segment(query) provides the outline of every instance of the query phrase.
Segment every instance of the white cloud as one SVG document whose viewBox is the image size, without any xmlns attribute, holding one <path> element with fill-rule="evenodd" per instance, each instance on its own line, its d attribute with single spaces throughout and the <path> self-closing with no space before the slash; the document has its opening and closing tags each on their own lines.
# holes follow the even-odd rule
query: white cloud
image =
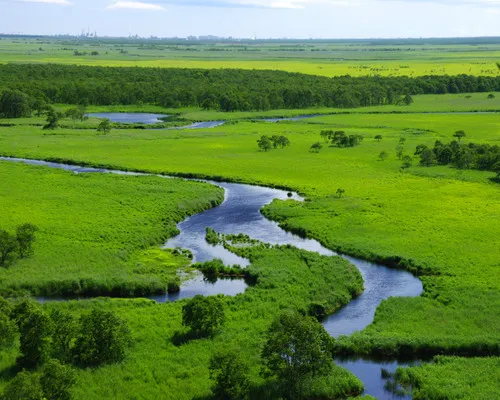
<svg viewBox="0 0 500 400">
<path fill-rule="evenodd" d="M 42 3 L 46 4 L 65 5 L 71 5 L 72 3 L 67 0 L 18 0 L 18 2 L 29 3 Z"/>
<path fill-rule="evenodd" d="M 160 5 L 156 4 L 142 2 L 136 1 L 116 1 L 105 8 L 109 9 L 127 9 L 144 10 L 148 10 L 159 11 L 166 9 Z"/>
<path fill-rule="evenodd" d="M 389 1 L 400 3 L 416 4 L 419 3 L 428 3 L 454 5 L 480 6 L 493 7 L 500 6 L 500 0 L 149 0 L 155 4 L 160 4 L 164 3 L 169 4 L 189 6 L 230 7 L 246 7 L 269 8 L 296 9 L 303 9 L 315 5 L 327 5 L 343 7 L 364 5 L 364 6 L 380 4 Z"/>
<path fill-rule="evenodd" d="M 340 6 L 349 6 L 356 5 L 357 1 L 355 0 L 348 1 L 336 0 L 265 0 L 222 0 L 224 1 L 215 2 L 220 5 L 223 4 L 237 6 L 247 6 L 267 8 L 301 9 L 305 8 L 310 5 L 317 4 L 326 4 Z"/>
</svg>

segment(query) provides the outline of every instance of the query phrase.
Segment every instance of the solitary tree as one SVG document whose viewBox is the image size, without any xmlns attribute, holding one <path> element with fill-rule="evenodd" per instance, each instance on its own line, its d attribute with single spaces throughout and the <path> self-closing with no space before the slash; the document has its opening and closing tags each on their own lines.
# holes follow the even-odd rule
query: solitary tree
<svg viewBox="0 0 500 400">
<path fill-rule="evenodd" d="M 398 159 L 401 159 L 403 157 L 404 151 L 404 147 L 402 145 L 398 145 L 396 148 L 396 154 Z"/>
<path fill-rule="evenodd" d="M 273 322 L 266 333 L 266 341 L 261 354 L 263 362 L 262 376 L 276 378 L 285 396 L 289 398 L 298 398 L 305 379 L 326 375 L 333 366 L 331 350 L 331 339 L 321 324 L 314 317 L 300 315 L 297 311 L 286 311 L 278 316 Z"/>
<path fill-rule="evenodd" d="M 402 137 L 400 137 L 399 142 L 400 145 L 404 145 L 406 142 L 406 138 Z"/>
<path fill-rule="evenodd" d="M 228 350 L 214 354 L 211 359 L 209 368 L 210 372 L 210 377 L 214 383 L 212 389 L 215 399 L 224 400 L 230 399 L 233 400 L 242 400 L 246 398 L 249 389 L 248 366 L 242 361 L 237 352 Z"/>
<path fill-rule="evenodd" d="M 376 135 L 375 138 L 375 139 L 379 142 L 382 140 L 383 136 L 379 134 L 380 135 Z"/>
<path fill-rule="evenodd" d="M 103 119 L 99 124 L 96 131 L 104 135 L 109 133 L 111 130 L 111 124 L 109 119 Z"/>
<path fill-rule="evenodd" d="M 38 230 L 37 227 L 32 224 L 27 223 L 22 225 L 18 226 L 16 230 L 16 238 L 18 243 L 19 255 L 22 258 L 26 257 L 32 254 L 33 250 L 32 246 L 35 239 L 35 232 Z"/>
<path fill-rule="evenodd" d="M 191 328 L 196 335 L 201 336 L 210 336 L 224 323 L 225 317 L 224 309 L 222 301 L 219 297 L 205 297 L 198 294 L 182 307 L 182 324 Z"/>
<path fill-rule="evenodd" d="M 386 151 L 382 151 L 379 155 L 379 160 L 382 161 L 383 161 L 387 159 L 389 155 Z"/>
<path fill-rule="evenodd" d="M 459 143 L 463 137 L 464 138 L 466 135 L 466 134 L 463 130 L 459 130 L 454 133 L 453 137 L 455 137 L 458 139 Z"/>
<path fill-rule="evenodd" d="M 338 188 L 336 192 L 336 195 L 339 197 L 337 198 L 341 198 L 345 193 L 345 190 L 341 188 Z"/>
<path fill-rule="evenodd" d="M 318 142 L 315 142 L 310 148 L 310 152 L 319 153 L 319 152 L 323 147 L 322 143 Z"/>
<path fill-rule="evenodd" d="M 47 114 L 46 125 L 43 126 L 43 130 L 53 130 L 57 128 L 58 126 L 59 116 L 57 112 L 52 108 L 48 108 Z"/>
</svg>

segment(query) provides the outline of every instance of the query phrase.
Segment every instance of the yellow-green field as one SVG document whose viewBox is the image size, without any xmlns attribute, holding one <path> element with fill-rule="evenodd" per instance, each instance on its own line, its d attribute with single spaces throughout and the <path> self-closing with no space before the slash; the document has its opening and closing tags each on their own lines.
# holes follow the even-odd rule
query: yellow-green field
<svg viewBox="0 0 500 400">
<path fill-rule="evenodd" d="M 454 75 L 463 74 L 490 76 L 497 74 L 495 62 L 500 59 L 500 44 L 480 46 L 465 45 L 372 45 L 368 43 L 354 45 L 329 43 L 297 44 L 293 45 L 261 44 L 230 45 L 228 44 L 192 45 L 155 42 L 113 41 L 97 40 L 13 39 L 4 38 L 0 43 L 0 63 L 54 63 L 99 66 L 131 66 L 166 68 L 200 68 L 209 69 L 216 68 L 263 69 L 279 70 L 331 77 L 343 75 L 360 76 L 372 75 L 390 76 Z M 91 52 L 99 54 L 92 57 Z"/>
</svg>

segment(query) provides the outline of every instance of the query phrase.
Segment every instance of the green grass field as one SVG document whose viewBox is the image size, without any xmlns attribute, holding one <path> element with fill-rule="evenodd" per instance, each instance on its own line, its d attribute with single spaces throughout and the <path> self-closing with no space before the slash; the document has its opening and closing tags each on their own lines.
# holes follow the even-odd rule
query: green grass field
<svg viewBox="0 0 500 400">
<path fill-rule="evenodd" d="M 191 215 L 222 201 L 224 195 L 220 189 L 206 184 L 153 177 L 114 176 L 105 174 L 78 174 L 41 167 L 28 166 L 0 161 L 2 184 L 0 188 L 1 228 L 11 232 L 22 223 L 32 223 L 39 228 L 33 256 L 19 261 L 7 268 L 0 268 L 0 292 L 4 295 L 24 293 L 53 296 L 104 295 L 137 296 L 165 291 L 169 282 L 179 281 L 177 270 L 189 264 L 189 260 L 158 248 L 168 239 L 177 233 L 176 223 Z"/>
<path fill-rule="evenodd" d="M 500 43 L 493 43 L 480 45 L 451 43 L 443 44 L 423 44 L 359 41 L 355 43 L 343 42 L 316 42 L 268 43 L 264 42 L 230 43 L 194 43 L 96 39 L 92 40 L 42 38 L 12 38 L 4 37 L 0 42 L 0 63 L 57 63 L 98 66 L 133 66 L 171 68 L 208 68 L 275 69 L 330 77 L 348 74 L 352 76 L 378 75 L 387 76 L 454 75 L 460 74 L 483 75 L 497 75 L 495 63 L 500 57 Z M 91 52 L 99 54 L 92 57 Z"/>
<path fill-rule="evenodd" d="M 114 311 L 129 324 L 133 337 L 133 343 L 124 362 L 99 368 L 78 370 L 77 383 L 72 392 L 75 399 L 149 399 L 153 398 L 174 399 L 210 398 L 209 360 L 212 354 L 219 349 L 236 348 L 250 368 L 250 376 L 254 398 L 272 398 L 263 386 L 264 381 L 260 375 L 260 353 L 264 340 L 264 333 L 275 316 L 288 308 L 304 310 L 312 303 L 323 303 L 327 309 L 335 310 L 349 301 L 354 294 L 362 291 L 362 280 L 358 271 L 350 264 L 339 257 L 325 257 L 292 248 L 267 248 L 260 245 L 246 251 L 252 263 L 249 269 L 252 275 L 258 277 L 258 284 L 248 288 L 244 294 L 223 298 L 227 321 L 215 337 L 188 341 L 182 345 L 176 344 L 175 338 L 184 336 L 189 329 L 181 325 L 181 309 L 185 301 L 163 304 L 143 299 L 124 300 L 102 299 L 47 303 L 43 306 L 48 310 L 56 309 L 69 311 L 76 316 L 94 306 Z M 336 366 L 327 378 L 329 394 L 337 399 L 362 393 L 363 388 L 361 381 L 342 368 Z M 18 352 L 17 347 L 2 353 L 0 360 L 0 392 L 8 381 Z M 101 227 L 107 228 L 109 224 L 104 221 L 97 221 Z M 52 207 L 57 208 L 60 202 L 54 202 Z M 38 200 L 33 198 L 33 208 Z"/>
<path fill-rule="evenodd" d="M 499 185 L 489 180 L 494 173 L 441 167 L 422 168 L 415 157 L 413 167 L 402 174 L 395 150 L 401 137 L 406 138 L 405 153 L 412 155 L 416 146 L 422 143 L 432 146 L 435 140 L 450 141 L 455 130 L 463 129 L 467 135 L 463 142 L 500 144 L 500 122 L 495 114 L 350 114 L 318 117 L 297 122 L 268 123 L 237 120 L 226 126 L 203 131 L 174 131 L 114 130 L 106 136 L 98 136 L 94 130 L 59 129 L 48 135 L 37 126 L 0 127 L 1 154 L 30 158 L 58 158 L 89 163 L 156 172 L 217 177 L 229 180 L 293 188 L 310 199 L 307 203 L 275 202 L 265 209 L 265 213 L 289 229 L 300 231 L 319 240 L 328 247 L 369 259 L 386 260 L 397 256 L 410 262 L 412 270 L 422 275 L 426 293 L 419 299 L 387 299 L 378 309 L 374 323 L 365 330 L 337 342 L 339 351 L 366 354 L 393 355 L 455 353 L 471 355 L 499 354 L 500 300 L 498 249 L 500 232 L 497 222 L 500 218 Z M 348 149 L 324 147 L 318 155 L 308 151 L 311 144 L 321 140 L 319 133 L 323 129 L 343 129 L 349 134 L 360 134 L 365 138 L 360 146 Z M 293 144 L 288 148 L 259 153 L 256 143 L 261 134 L 287 136 Z M 422 386 L 435 391 L 441 369 L 424 367 Z M 483 98 L 459 99 L 449 96 L 444 107 L 463 107 L 469 99 L 482 106 Z M 428 98 L 412 105 L 425 112 L 442 98 Z M 477 373 L 487 368 L 491 360 L 478 358 L 472 366 Z M 477 384 L 477 398 L 488 398 L 489 386 Z M 193 119 L 219 119 L 219 114 L 190 114 Z M 335 193 L 338 188 L 345 189 L 345 197 L 339 200 Z M 382 150 L 390 155 L 384 162 L 377 159 Z M 457 358 L 456 365 L 469 365 Z M 379 134 L 384 138 L 379 142 L 373 138 Z"/>
</svg>

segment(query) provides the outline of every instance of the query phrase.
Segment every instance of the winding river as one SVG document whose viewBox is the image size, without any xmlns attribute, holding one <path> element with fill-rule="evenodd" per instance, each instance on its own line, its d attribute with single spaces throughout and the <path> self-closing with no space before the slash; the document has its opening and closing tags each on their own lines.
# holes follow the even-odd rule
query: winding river
<svg viewBox="0 0 500 400">
<path fill-rule="evenodd" d="M 239 257 L 219 246 L 211 246 L 205 240 L 205 228 L 209 226 L 222 233 L 244 233 L 258 240 L 273 244 L 289 244 L 299 248 L 329 256 L 336 254 L 316 241 L 303 238 L 285 231 L 274 222 L 266 219 L 260 212 L 261 208 L 275 199 L 289 200 L 289 193 L 281 190 L 249 185 L 206 181 L 225 189 L 225 200 L 220 206 L 192 216 L 177 225 L 181 233 L 164 244 L 166 248 L 182 247 L 191 251 L 196 261 L 205 261 L 220 257 L 226 264 L 248 265 L 248 260 Z M 406 271 L 392 269 L 351 257 L 343 256 L 360 270 L 365 283 L 365 289 L 363 293 L 338 312 L 330 316 L 324 323 L 325 328 L 332 336 L 347 335 L 363 329 L 372 322 L 375 311 L 381 301 L 393 296 L 419 297 L 423 290 L 421 281 Z M 383 389 L 386 381 L 381 378 L 381 367 L 393 372 L 399 363 L 383 363 L 365 360 L 345 361 L 337 360 L 338 363 L 357 375 L 365 384 L 365 393 L 381 399 L 402 399 Z M 243 292 L 247 286 L 242 280 L 219 280 L 214 284 L 204 281 L 201 275 L 181 284 L 181 293 L 151 297 L 158 301 L 174 301 L 179 299 L 192 297 L 197 294 L 209 295 L 218 294 L 234 295 Z M 0 157 L 1 160 L 51 167 L 81 173 L 95 172 L 134 175 L 143 174 L 120 171 L 53 163 L 45 161 Z M 291 201 L 303 201 L 298 195 L 292 194 Z"/>
</svg>

